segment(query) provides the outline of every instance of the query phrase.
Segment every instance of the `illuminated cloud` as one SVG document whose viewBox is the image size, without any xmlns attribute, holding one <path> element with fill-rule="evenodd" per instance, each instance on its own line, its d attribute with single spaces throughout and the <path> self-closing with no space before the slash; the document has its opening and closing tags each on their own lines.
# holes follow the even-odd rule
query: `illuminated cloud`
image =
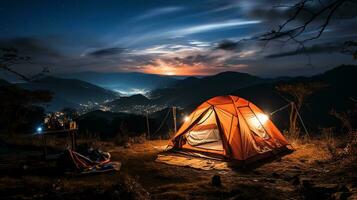
<svg viewBox="0 0 357 200">
<path fill-rule="evenodd" d="M 173 54 L 188 52 L 197 51 L 203 51 L 205 48 L 202 46 L 197 46 L 181 44 L 166 44 L 164 45 L 154 45 L 154 46 L 143 49 L 132 50 L 129 54 L 136 55 L 158 54 L 172 55 Z"/>
<path fill-rule="evenodd" d="M 231 59 L 235 59 L 244 58 L 252 56 L 255 52 L 251 51 L 234 52 L 230 51 L 218 50 L 208 46 L 212 46 L 209 43 L 200 41 L 189 41 L 184 45 L 174 45 L 176 44 L 154 46 L 146 49 L 133 51 L 129 55 L 138 57 L 146 55 L 149 60 L 137 64 L 134 70 L 132 67 L 131 70 L 152 74 L 173 75 L 205 75 L 217 73 L 225 71 L 234 71 L 246 68 L 249 65 L 241 63 L 231 62 Z"/>
<path fill-rule="evenodd" d="M 262 22 L 258 20 L 249 20 L 235 19 L 233 20 L 228 20 L 220 22 L 214 23 L 210 23 L 192 26 L 179 29 L 172 31 L 169 33 L 182 36 L 199 33 L 210 31 L 219 30 L 230 28 L 243 26 L 246 25 L 258 24 Z"/>
<path fill-rule="evenodd" d="M 150 10 L 143 14 L 135 18 L 137 20 L 142 20 L 150 18 L 157 17 L 163 15 L 172 13 L 180 11 L 184 9 L 183 7 L 173 6 L 171 7 L 166 7 L 158 8 Z"/>
</svg>

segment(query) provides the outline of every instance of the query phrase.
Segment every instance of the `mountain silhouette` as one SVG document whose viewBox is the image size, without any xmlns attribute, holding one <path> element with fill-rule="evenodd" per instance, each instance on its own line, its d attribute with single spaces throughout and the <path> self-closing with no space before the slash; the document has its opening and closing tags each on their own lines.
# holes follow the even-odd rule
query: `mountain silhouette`
<svg viewBox="0 0 357 200">
<path fill-rule="evenodd" d="M 132 90 L 139 89 L 145 91 L 171 86 L 173 84 L 178 80 L 171 77 L 151 74 L 147 74 L 135 72 L 129 73 L 120 73 L 118 72 L 114 73 L 88 72 L 84 72 L 65 74 L 58 75 L 59 77 L 76 79 L 88 82 L 108 89 L 115 90 L 121 92 L 127 92 Z"/>
<path fill-rule="evenodd" d="M 53 100 L 50 104 L 50 110 L 58 109 L 65 107 L 76 107 L 80 104 L 85 104 L 89 102 L 96 102 L 101 103 L 107 100 L 111 100 L 117 98 L 117 94 L 114 92 L 100 87 L 80 80 L 70 79 L 65 79 L 51 76 L 47 76 L 30 82 L 20 83 L 16 84 L 16 85 L 25 89 L 32 90 L 48 90 L 52 92 L 54 96 Z"/>
<path fill-rule="evenodd" d="M 160 89 L 155 90 L 150 93 L 150 97 L 153 98 L 156 104 L 161 104 L 174 105 L 184 107 L 189 105 L 195 102 L 200 102 L 215 96 L 220 95 L 228 94 L 238 89 L 261 83 L 268 81 L 268 80 L 255 76 L 245 73 L 236 72 L 232 72 L 228 71 L 211 76 L 207 76 L 202 78 L 198 78 L 190 77 L 183 80 L 179 80 L 176 84 L 171 87 Z"/>
</svg>

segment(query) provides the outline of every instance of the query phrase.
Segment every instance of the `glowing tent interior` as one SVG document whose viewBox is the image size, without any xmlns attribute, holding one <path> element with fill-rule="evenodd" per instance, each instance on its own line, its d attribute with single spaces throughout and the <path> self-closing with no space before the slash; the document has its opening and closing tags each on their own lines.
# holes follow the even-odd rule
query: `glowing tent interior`
<svg viewBox="0 0 357 200">
<path fill-rule="evenodd" d="M 235 96 L 217 96 L 206 101 L 196 108 L 185 120 L 185 121 L 169 143 L 173 150 L 182 150 L 221 156 L 225 158 L 243 161 L 260 155 L 264 155 L 286 147 L 289 143 L 269 118 L 264 114 L 262 110 L 252 103 L 242 98 Z"/>
</svg>

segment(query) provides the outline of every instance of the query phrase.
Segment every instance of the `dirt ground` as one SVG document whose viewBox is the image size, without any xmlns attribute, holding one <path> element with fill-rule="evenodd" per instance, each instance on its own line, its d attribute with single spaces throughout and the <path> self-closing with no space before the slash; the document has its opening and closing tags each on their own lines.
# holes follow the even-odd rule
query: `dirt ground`
<svg viewBox="0 0 357 200">
<path fill-rule="evenodd" d="M 208 171 L 170 165 L 155 162 L 157 155 L 168 142 L 163 140 L 147 141 L 142 144 L 133 144 L 126 148 L 108 143 L 102 143 L 101 148 L 110 152 L 114 161 L 119 161 L 123 164 L 120 172 L 91 175 L 63 174 L 60 169 L 56 168 L 55 163 L 40 161 L 38 149 L 25 147 L 20 148 L 8 147 L 8 151 L 0 153 L 0 199 L 95 199 L 180 199 L 357 199 L 357 192 L 356 185 L 357 181 L 356 164 L 354 157 L 334 160 L 333 153 L 326 144 L 318 141 L 301 144 L 293 144 L 295 151 L 288 155 L 263 164 L 259 166 L 228 171 L 218 171 L 214 170 Z M 211 184 L 212 178 L 216 175 L 220 176 L 221 186 L 215 186 Z"/>
</svg>

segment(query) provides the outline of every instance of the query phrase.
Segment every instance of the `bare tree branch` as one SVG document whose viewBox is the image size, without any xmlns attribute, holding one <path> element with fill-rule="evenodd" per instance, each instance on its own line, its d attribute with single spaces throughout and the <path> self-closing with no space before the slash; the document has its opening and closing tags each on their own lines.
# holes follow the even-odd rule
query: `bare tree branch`
<svg viewBox="0 0 357 200">
<path fill-rule="evenodd" d="M 3 69 L 9 72 L 14 74 L 24 80 L 29 82 L 30 81 L 31 81 L 28 77 L 8 67 L 4 65 L 0 65 L 0 69 Z"/>
<path fill-rule="evenodd" d="M 320 1 L 321 8 L 316 12 L 309 11 L 307 8 L 307 3 L 312 1 L 310 0 L 302 0 L 294 6 L 296 10 L 295 13 L 276 29 L 272 30 L 271 32 L 265 33 L 257 37 L 258 40 L 266 41 L 270 41 L 272 40 L 288 38 L 286 41 L 293 39 L 296 39 L 294 41 L 304 42 L 315 39 L 319 38 L 325 30 L 329 24 L 333 16 L 339 8 L 347 2 L 351 2 L 351 0 L 335 0 L 328 4 L 324 4 Z M 309 26 L 319 18 L 324 16 L 326 14 L 327 16 L 322 21 L 321 25 L 318 30 L 318 33 L 314 36 L 301 40 L 297 38 L 302 35 Z M 304 21 L 301 25 L 295 26 L 291 28 L 286 29 L 286 27 L 296 21 L 299 16 L 302 12 L 302 11 L 306 11 L 312 15 Z"/>
<path fill-rule="evenodd" d="M 17 76 L 25 81 L 31 81 L 31 79 L 26 76 L 25 75 L 20 73 L 15 70 L 13 70 L 13 69 L 9 67 L 16 64 L 26 63 L 30 63 L 29 62 L 31 58 L 27 56 L 20 56 L 18 53 L 17 49 L 13 48 L 0 48 L 0 69 L 4 70 L 16 75 Z"/>
</svg>

